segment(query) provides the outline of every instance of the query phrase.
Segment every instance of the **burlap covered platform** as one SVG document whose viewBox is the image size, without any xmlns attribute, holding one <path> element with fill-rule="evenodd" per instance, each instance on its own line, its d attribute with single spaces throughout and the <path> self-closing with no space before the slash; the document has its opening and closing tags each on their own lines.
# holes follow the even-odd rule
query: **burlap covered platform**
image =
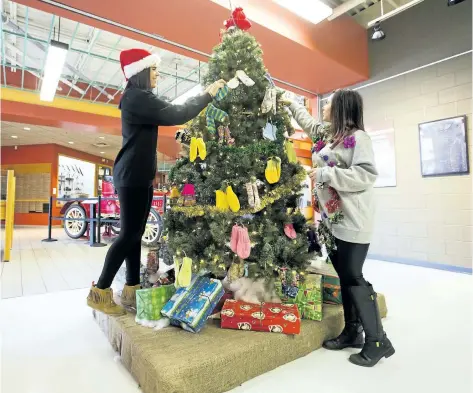
<svg viewBox="0 0 473 393">
<path fill-rule="evenodd" d="M 177 328 L 169 328 L 159 331 L 137 326 L 132 315 L 116 318 L 111 318 L 99 313 L 94 314 L 97 321 L 106 334 L 113 347 L 121 356 L 123 365 L 129 370 L 140 386 L 144 393 L 219 393 L 228 391 L 255 377 L 310 353 L 320 348 L 324 340 L 337 336 L 343 328 L 342 308 L 338 306 L 324 305 L 323 322 L 303 321 L 301 334 L 297 336 L 219 329 L 219 321 L 209 320 L 207 326 L 198 334 L 189 333 Z M 387 310 L 384 296 L 379 294 L 378 301 L 382 317 L 386 316 Z"/>
</svg>

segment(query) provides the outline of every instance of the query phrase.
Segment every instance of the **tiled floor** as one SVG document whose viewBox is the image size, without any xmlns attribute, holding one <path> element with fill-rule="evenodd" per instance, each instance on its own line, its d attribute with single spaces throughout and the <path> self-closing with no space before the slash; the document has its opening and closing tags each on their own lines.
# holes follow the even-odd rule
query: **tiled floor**
<svg viewBox="0 0 473 393">
<path fill-rule="evenodd" d="M 98 279 L 108 247 L 93 248 L 89 247 L 86 240 L 72 240 L 66 236 L 62 228 L 53 228 L 52 237 L 60 241 L 51 243 L 41 242 L 48 235 L 45 227 L 21 227 L 15 229 L 11 261 L 2 265 L 0 285 L 2 299 L 56 292 L 66 290 L 85 288 L 90 286 L 91 282 Z"/>
<path fill-rule="evenodd" d="M 2 344 L 1 393 L 140 393 L 132 378 L 116 359 L 113 351 L 85 305 L 86 289 L 59 291 L 88 286 L 100 269 L 106 249 L 91 249 L 82 244 L 64 240 L 56 244 L 39 244 L 42 233 L 32 230 L 19 230 L 15 238 L 20 240 L 19 256 L 26 256 L 3 267 L 3 284 L 9 286 L 3 294 L 21 297 L 3 300 L 0 304 L 0 327 Z M 331 352 L 322 349 L 250 381 L 235 389 L 232 393 L 326 392 L 335 393 L 381 393 L 417 392 L 440 393 L 448 392 L 467 393 L 472 392 L 472 322 L 471 318 L 472 276 L 466 275 L 368 260 L 364 274 L 387 297 L 388 313 L 384 326 L 396 348 L 396 354 L 373 369 L 362 369 L 348 363 L 347 357 L 351 351 Z M 35 293 L 43 293 L 38 296 L 26 296 Z M 14 284 L 9 283 L 9 278 L 16 280 Z M 34 282 L 40 277 L 40 284 Z"/>
</svg>

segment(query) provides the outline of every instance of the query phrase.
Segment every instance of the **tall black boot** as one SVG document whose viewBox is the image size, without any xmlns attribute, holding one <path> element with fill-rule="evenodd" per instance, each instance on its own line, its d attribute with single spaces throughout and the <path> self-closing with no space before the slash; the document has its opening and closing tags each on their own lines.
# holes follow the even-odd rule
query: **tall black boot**
<svg viewBox="0 0 473 393">
<path fill-rule="evenodd" d="M 361 352 L 350 356 L 349 361 L 354 364 L 366 367 L 374 367 L 383 357 L 388 358 L 396 352 L 394 348 L 384 332 L 377 302 L 377 295 L 370 283 L 365 286 L 354 286 L 349 288 L 350 293 L 365 332 L 365 343 Z"/>
<path fill-rule="evenodd" d="M 364 343 L 363 332 L 363 328 L 358 317 L 350 292 L 346 286 L 341 287 L 343 306 L 345 323 L 345 327 L 339 336 L 333 339 L 325 341 L 323 344 L 323 348 L 330 350 L 341 350 L 347 348 L 362 348 Z"/>
</svg>

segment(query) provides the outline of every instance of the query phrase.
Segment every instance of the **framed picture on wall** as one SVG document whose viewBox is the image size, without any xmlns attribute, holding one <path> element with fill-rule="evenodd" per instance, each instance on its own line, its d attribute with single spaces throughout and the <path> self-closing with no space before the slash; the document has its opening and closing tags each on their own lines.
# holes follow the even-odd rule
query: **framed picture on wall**
<svg viewBox="0 0 473 393">
<path fill-rule="evenodd" d="M 419 124 L 419 135 L 421 166 L 421 172 L 423 177 L 458 175 L 469 174 L 468 140 L 467 142 L 467 116 L 459 116 L 450 118 L 429 122 Z"/>
</svg>

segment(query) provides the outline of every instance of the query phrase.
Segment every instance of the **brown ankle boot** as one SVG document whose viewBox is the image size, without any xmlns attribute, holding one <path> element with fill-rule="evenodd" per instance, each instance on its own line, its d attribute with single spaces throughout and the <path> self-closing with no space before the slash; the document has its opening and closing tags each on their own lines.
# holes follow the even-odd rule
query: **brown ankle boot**
<svg viewBox="0 0 473 393">
<path fill-rule="evenodd" d="M 131 308 L 136 308 L 136 291 L 142 288 L 141 287 L 140 285 L 131 286 L 125 285 L 123 291 L 121 295 L 121 303 L 124 307 Z"/>
<path fill-rule="evenodd" d="M 120 306 L 115 303 L 113 299 L 113 292 L 111 288 L 104 289 L 100 289 L 95 286 L 95 283 L 93 283 L 87 298 L 87 305 L 93 309 L 112 316 L 118 316 L 125 315 L 126 311 Z"/>
</svg>

